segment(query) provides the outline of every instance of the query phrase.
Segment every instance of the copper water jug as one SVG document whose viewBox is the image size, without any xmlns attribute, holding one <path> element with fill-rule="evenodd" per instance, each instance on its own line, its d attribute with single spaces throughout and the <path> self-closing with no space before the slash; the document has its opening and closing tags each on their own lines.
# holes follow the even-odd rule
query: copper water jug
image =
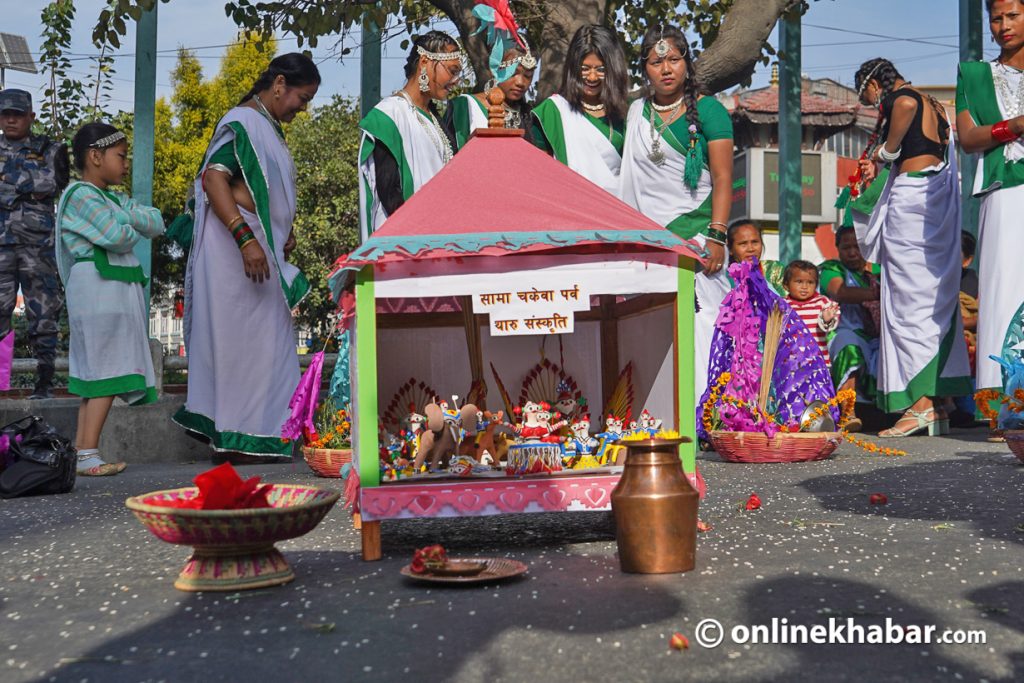
<svg viewBox="0 0 1024 683">
<path fill-rule="evenodd" d="M 616 538 L 622 571 L 636 573 L 671 573 L 688 571 L 694 569 L 698 502 L 699 496 L 685 476 L 681 464 L 678 445 L 690 440 L 684 437 L 675 439 L 652 439 L 637 441 L 619 441 L 627 450 L 623 474 L 611 495 L 611 503 L 616 525 Z"/>
</svg>

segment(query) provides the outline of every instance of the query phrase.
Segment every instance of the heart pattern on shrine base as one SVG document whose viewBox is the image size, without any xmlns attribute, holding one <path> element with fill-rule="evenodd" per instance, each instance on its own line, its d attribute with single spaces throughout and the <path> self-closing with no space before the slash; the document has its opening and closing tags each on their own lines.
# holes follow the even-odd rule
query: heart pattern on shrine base
<svg viewBox="0 0 1024 683">
<path fill-rule="evenodd" d="M 546 510 L 561 510 L 565 509 L 567 496 L 566 492 L 560 489 L 549 489 L 543 493 L 543 505 Z"/>
<path fill-rule="evenodd" d="M 521 492 L 513 490 L 509 490 L 501 493 L 499 497 L 500 505 L 503 510 L 514 512 L 518 512 L 525 508 L 526 504 L 526 496 Z"/>
<path fill-rule="evenodd" d="M 409 509 L 417 515 L 426 516 L 430 516 L 439 506 L 439 501 L 435 496 L 427 494 L 421 494 L 414 497 L 409 504 Z"/>
<path fill-rule="evenodd" d="M 479 510 L 480 496 L 474 493 L 466 491 L 460 494 L 457 499 L 457 504 L 460 511 L 465 512 L 474 512 Z"/>
<path fill-rule="evenodd" d="M 397 510 L 396 499 L 389 497 L 369 497 L 364 494 L 362 504 L 363 511 L 368 517 L 375 518 L 387 518 L 392 512 Z"/>
<path fill-rule="evenodd" d="M 596 487 L 592 487 L 586 489 L 583 493 L 584 502 L 588 507 L 595 508 L 603 507 L 608 503 L 609 493 L 607 489 Z"/>
</svg>

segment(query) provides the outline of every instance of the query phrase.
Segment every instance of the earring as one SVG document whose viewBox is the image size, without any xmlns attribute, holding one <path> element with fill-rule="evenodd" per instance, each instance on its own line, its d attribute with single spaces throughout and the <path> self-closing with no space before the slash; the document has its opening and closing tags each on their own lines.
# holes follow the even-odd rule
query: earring
<svg viewBox="0 0 1024 683">
<path fill-rule="evenodd" d="M 429 79 L 427 73 L 426 67 L 424 65 L 421 69 L 418 79 L 418 86 L 420 91 L 425 93 L 429 91 Z"/>
</svg>

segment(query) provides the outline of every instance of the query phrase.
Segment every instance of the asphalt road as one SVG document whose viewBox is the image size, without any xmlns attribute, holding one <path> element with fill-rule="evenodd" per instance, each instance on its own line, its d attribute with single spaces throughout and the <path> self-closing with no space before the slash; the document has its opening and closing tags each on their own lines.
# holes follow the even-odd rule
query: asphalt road
<svg viewBox="0 0 1024 683">
<path fill-rule="evenodd" d="M 873 456 L 846 444 L 827 462 L 783 465 L 727 465 L 708 453 L 698 462 L 710 489 L 699 514 L 713 528 L 698 538 L 697 569 L 684 575 L 649 576 L 620 573 L 613 532 L 608 513 L 538 514 L 477 519 L 396 521 L 383 523 L 384 560 L 365 564 L 359 557 L 359 538 L 340 505 L 308 536 L 279 544 L 298 576 L 287 586 L 232 594 L 186 594 L 171 587 L 189 549 L 157 541 L 122 505 L 128 495 L 188 484 L 206 465 L 134 465 L 116 478 L 82 479 L 71 495 L 0 501 L 0 680 L 6 681 L 517 681 L 771 681 L 788 679 L 844 681 L 1024 680 L 1024 469 L 1002 444 L 985 444 L 982 429 L 942 438 L 917 437 L 898 442 L 910 455 L 900 458 Z M 755 624 L 827 625 L 885 626 L 887 617 L 906 638 L 920 627 L 984 632 L 985 644 L 755 644 L 731 642 Z M 530 571 L 521 579 L 480 587 L 439 588 L 411 583 L 397 573 L 416 547 L 439 542 L 458 555 L 503 556 L 525 561 Z M 265 481 L 337 485 L 314 476 L 302 464 L 243 467 L 243 475 L 263 474 Z M 706 618 L 721 621 L 726 641 L 711 649 L 696 644 L 697 624 Z M 668 639 L 674 631 L 689 637 L 689 650 L 670 650 Z M 752 491 L 764 501 L 757 512 L 739 509 Z M 888 496 L 885 506 L 868 502 L 873 492 Z"/>
</svg>

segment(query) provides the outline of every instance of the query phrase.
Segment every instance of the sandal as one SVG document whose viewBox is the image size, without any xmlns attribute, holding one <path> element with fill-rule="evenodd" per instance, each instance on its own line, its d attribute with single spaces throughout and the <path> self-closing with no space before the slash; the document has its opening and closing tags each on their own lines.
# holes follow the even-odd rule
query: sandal
<svg viewBox="0 0 1024 683">
<path fill-rule="evenodd" d="M 122 466 L 119 470 L 119 465 L 124 465 L 124 463 L 104 463 L 104 464 L 84 469 L 77 470 L 77 476 L 112 476 L 116 475 L 124 469 Z"/>
<path fill-rule="evenodd" d="M 861 432 L 863 428 L 863 423 L 861 419 L 854 414 L 847 422 L 845 428 L 847 432 L 854 433 Z"/>
<path fill-rule="evenodd" d="M 1005 430 L 999 429 L 992 429 L 989 434 L 986 440 L 992 443 L 1005 443 Z"/>
<path fill-rule="evenodd" d="M 98 451 L 92 450 L 83 454 L 79 454 L 78 461 L 79 466 L 76 473 L 80 476 L 111 476 L 116 475 L 124 471 L 128 464 L 124 462 L 108 463 L 102 460 L 99 456 Z M 83 467 L 83 463 L 96 463 L 94 464 L 87 464 Z"/>
<path fill-rule="evenodd" d="M 891 428 L 880 431 L 877 436 L 881 438 L 894 438 L 911 436 L 927 429 L 928 436 L 938 436 L 942 434 L 942 425 L 943 421 L 933 407 L 921 412 L 911 409 L 907 409 L 897 422 L 897 426 L 901 422 L 913 420 L 916 424 L 907 429 L 898 429 L 896 425 Z"/>
</svg>

